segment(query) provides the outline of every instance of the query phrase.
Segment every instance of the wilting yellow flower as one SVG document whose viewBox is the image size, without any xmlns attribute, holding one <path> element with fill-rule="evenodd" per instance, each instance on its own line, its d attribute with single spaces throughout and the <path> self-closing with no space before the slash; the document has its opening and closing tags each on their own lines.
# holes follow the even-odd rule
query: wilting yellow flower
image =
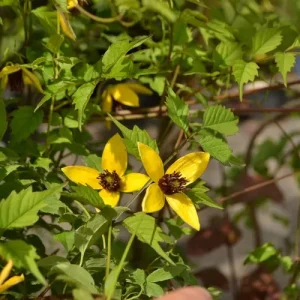
<svg viewBox="0 0 300 300">
<path fill-rule="evenodd" d="M 60 25 L 63 32 L 63 33 L 71 39 L 74 40 L 76 40 L 76 36 L 71 25 L 69 20 L 68 15 L 58 8 L 57 9 L 57 14 Z"/>
<path fill-rule="evenodd" d="M 78 1 L 76 0 L 68 0 L 67 3 L 67 8 L 70 9 L 71 9 L 77 6 L 78 5 Z"/>
<path fill-rule="evenodd" d="M 35 86 L 37 90 L 43 93 L 43 89 L 36 75 L 32 72 L 18 64 L 14 64 L 16 65 L 8 65 L 3 68 L 0 73 L 0 81 L 1 79 L 0 86 L 1 88 L 5 89 L 9 81 L 9 77 L 10 75 L 15 73 L 20 72 L 22 73 L 21 77 L 23 77 L 21 79 L 25 85 L 31 85 Z"/>
<path fill-rule="evenodd" d="M 23 274 L 19 276 L 14 276 L 10 278 L 7 280 L 13 266 L 13 261 L 11 260 L 9 260 L 5 267 L 3 269 L 0 274 L 0 293 L 2 293 L 10 288 L 15 285 L 24 281 L 24 276 Z"/>
<path fill-rule="evenodd" d="M 163 207 L 166 199 L 171 208 L 189 225 L 197 230 L 201 229 L 196 209 L 192 201 L 184 192 L 187 186 L 197 180 L 204 172 L 208 164 L 210 156 L 209 153 L 203 152 L 198 152 L 190 153 L 180 158 L 169 167 L 165 173 L 163 163 L 160 157 L 153 149 L 146 145 L 141 143 L 138 143 L 139 152 L 142 162 L 147 173 L 154 182 L 147 189 L 142 204 L 143 211 L 147 213 L 152 213 L 161 210 Z"/>
<path fill-rule="evenodd" d="M 104 171 L 100 173 L 98 170 L 83 166 L 70 166 L 62 168 L 62 170 L 67 177 L 72 181 L 79 184 L 88 185 L 94 189 L 101 191 L 99 193 L 105 204 L 111 205 L 113 207 L 117 205 L 120 197 L 120 192 L 131 193 L 139 190 L 146 184 L 149 179 L 149 177 L 143 174 L 137 173 L 132 173 L 124 175 L 127 168 L 127 152 L 122 139 L 117 133 L 108 141 L 104 148 L 102 156 L 102 167 Z"/>
<path fill-rule="evenodd" d="M 113 99 L 114 100 L 124 105 L 132 107 L 139 107 L 139 98 L 138 94 L 151 95 L 154 93 L 150 90 L 142 85 L 135 83 L 120 83 L 107 88 L 104 92 L 102 96 L 102 108 L 103 112 L 111 112 L 113 103 Z"/>
</svg>

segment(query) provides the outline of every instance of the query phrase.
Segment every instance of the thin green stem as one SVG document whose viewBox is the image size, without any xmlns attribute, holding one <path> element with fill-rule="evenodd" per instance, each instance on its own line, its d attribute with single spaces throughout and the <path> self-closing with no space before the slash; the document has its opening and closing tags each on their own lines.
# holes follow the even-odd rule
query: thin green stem
<svg viewBox="0 0 300 300">
<path fill-rule="evenodd" d="M 103 249 L 106 250 L 106 243 L 105 236 L 103 233 L 102 235 Z"/>
<path fill-rule="evenodd" d="M 47 153 L 49 149 L 49 137 L 50 131 L 53 115 L 54 106 L 55 102 L 55 97 L 53 94 L 51 98 L 51 102 L 48 118 L 47 130 L 46 135 L 46 146 L 45 153 Z"/>
<path fill-rule="evenodd" d="M 89 220 L 91 217 L 91 216 L 87 210 L 79 201 L 75 200 L 74 201 L 82 210 Z"/>
<path fill-rule="evenodd" d="M 111 247 L 112 241 L 111 243 L 112 237 L 112 224 L 110 224 L 108 231 L 108 237 L 107 246 L 107 250 L 106 267 L 105 278 L 107 279 L 109 275 L 110 271 L 111 254 Z"/>
<path fill-rule="evenodd" d="M 136 235 L 135 232 L 130 238 L 128 242 L 126 247 L 119 264 L 117 268 L 116 274 L 114 274 L 114 278 L 112 279 L 113 283 L 112 285 L 113 287 L 111 290 L 109 296 L 108 294 L 106 300 L 111 300 L 113 296 L 116 286 L 119 276 L 124 266 L 125 261 L 128 255 L 128 254 L 133 242 Z M 107 281 L 107 278 L 106 279 Z"/>
</svg>

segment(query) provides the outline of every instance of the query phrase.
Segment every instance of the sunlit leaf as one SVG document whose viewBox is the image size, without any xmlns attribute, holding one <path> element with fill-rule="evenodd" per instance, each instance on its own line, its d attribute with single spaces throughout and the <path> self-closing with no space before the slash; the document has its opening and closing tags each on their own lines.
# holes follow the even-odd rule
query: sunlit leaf
<svg viewBox="0 0 300 300">
<path fill-rule="evenodd" d="M 286 85 L 287 87 L 287 73 L 290 72 L 294 65 L 296 61 L 295 54 L 293 53 L 283 53 L 277 52 L 275 55 L 275 60 L 277 67 L 279 71 L 282 75 L 285 87 Z"/>
</svg>

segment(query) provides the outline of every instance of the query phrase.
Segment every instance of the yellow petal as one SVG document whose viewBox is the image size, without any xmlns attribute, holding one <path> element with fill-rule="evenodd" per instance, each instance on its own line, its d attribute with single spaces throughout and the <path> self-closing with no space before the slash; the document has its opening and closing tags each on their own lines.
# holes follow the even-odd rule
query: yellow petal
<svg viewBox="0 0 300 300">
<path fill-rule="evenodd" d="M 3 285 L 0 285 L 0 293 L 1 293 L 7 290 L 13 286 L 24 281 L 24 276 L 23 274 L 19 276 L 14 276 L 6 281 Z"/>
<path fill-rule="evenodd" d="M 164 168 L 163 163 L 161 159 L 157 153 L 150 147 L 142 143 L 138 143 L 138 148 L 141 159 L 144 167 L 147 173 L 154 182 L 158 182 L 160 178 L 164 175 Z"/>
<path fill-rule="evenodd" d="M 165 203 L 165 196 L 158 185 L 159 184 L 153 183 L 147 189 L 142 204 L 142 210 L 147 213 L 152 213 L 158 211 L 162 209 Z"/>
<path fill-rule="evenodd" d="M 114 99 L 114 100 L 119 102 L 125 105 L 133 107 L 138 107 L 139 105 L 139 98 L 137 94 L 125 84 L 117 84 L 109 89 L 108 92 Z"/>
<path fill-rule="evenodd" d="M 1 70 L 0 74 L 0 78 L 2 78 L 4 76 L 8 75 L 12 73 L 14 73 L 20 70 L 21 69 L 19 65 L 17 64 L 15 65 L 10 65 L 6 66 Z"/>
<path fill-rule="evenodd" d="M 105 204 L 114 207 L 118 204 L 120 197 L 120 193 L 118 192 L 111 192 L 107 190 L 104 189 L 100 191 L 99 194 Z"/>
<path fill-rule="evenodd" d="M 127 168 L 127 151 L 122 139 L 119 134 L 115 134 L 106 144 L 103 151 L 102 158 L 102 166 L 103 170 L 107 170 L 111 172 L 115 170 L 117 174 L 121 177 L 125 172 Z"/>
<path fill-rule="evenodd" d="M 3 269 L 0 274 L 0 287 L 3 283 L 8 277 L 10 273 L 13 266 L 13 262 L 10 258 L 7 263 Z"/>
<path fill-rule="evenodd" d="M 77 6 L 78 5 L 78 1 L 76 0 L 68 0 L 67 3 L 67 9 L 71 9 Z"/>
<path fill-rule="evenodd" d="M 110 112 L 112 111 L 112 107 L 113 101 L 111 95 L 106 91 L 105 91 L 102 97 L 103 98 L 102 103 L 102 111 L 105 112 Z"/>
<path fill-rule="evenodd" d="M 152 90 L 151 90 L 144 86 L 140 84 L 134 83 L 126 83 L 127 88 L 128 87 L 135 92 L 139 94 L 151 95 L 153 94 Z"/>
<path fill-rule="evenodd" d="M 8 75 L 3 75 L 5 76 L 2 76 L 0 83 L 0 88 L 5 89 L 8 83 Z"/>
<path fill-rule="evenodd" d="M 63 13 L 60 9 L 57 9 L 57 13 L 59 22 L 61 26 L 63 33 L 71 39 L 74 40 L 76 39 L 76 36 L 69 21 L 67 14 Z"/>
<path fill-rule="evenodd" d="M 143 174 L 139 173 L 131 173 L 126 175 L 121 178 L 122 182 L 121 189 L 122 192 L 126 192 L 128 193 L 138 191 L 151 179 L 149 177 Z"/>
<path fill-rule="evenodd" d="M 25 68 L 22 68 L 23 74 L 23 81 L 26 85 L 28 81 L 30 85 L 31 84 L 36 87 L 38 91 L 42 93 L 44 92 L 39 80 L 37 76 L 36 75 Z"/>
<path fill-rule="evenodd" d="M 70 166 L 62 168 L 63 173 L 72 181 L 78 184 L 87 185 L 91 186 L 94 189 L 102 189 L 102 187 L 99 182 L 99 179 L 96 178 L 99 176 L 99 172 L 95 169 L 84 166 Z"/>
<path fill-rule="evenodd" d="M 166 195 L 167 202 L 168 202 L 171 207 L 181 219 L 192 227 L 197 230 L 200 230 L 200 225 L 198 215 L 195 207 L 192 201 L 188 196 L 183 193 L 175 193 L 177 194 L 170 195 Z"/>
<path fill-rule="evenodd" d="M 174 171 L 179 172 L 180 172 L 182 176 L 188 180 L 188 185 L 196 180 L 203 174 L 207 167 L 209 160 L 210 156 L 209 153 L 203 152 L 195 152 L 186 155 L 182 157 L 177 160 L 167 169 L 166 174 L 170 174 L 174 172 Z"/>
</svg>

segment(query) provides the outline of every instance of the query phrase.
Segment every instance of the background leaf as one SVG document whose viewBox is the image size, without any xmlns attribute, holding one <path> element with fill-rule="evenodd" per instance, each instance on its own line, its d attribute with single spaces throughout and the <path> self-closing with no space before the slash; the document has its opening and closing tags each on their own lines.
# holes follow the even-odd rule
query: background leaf
<svg viewBox="0 0 300 300">
<path fill-rule="evenodd" d="M 85 83 L 78 88 L 72 97 L 73 99 L 73 104 L 75 104 L 75 109 L 78 110 L 78 118 L 79 128 L 81 131 L 82 124 L 82 120 L 85 108 L 96 86 L 95 83 Z"/>
<path fill-rule="evenodd" d="M 157 226 L 154 218 L 142 212 L 138 212 L 134 216 L 124 219 L 123 223 L 125 227 L 131 234 L 135 233 L 137 237 L 140 241 L 149 245 L 160 255 L 173 266 L 173 262 L 159 244 L 159 242 L 167 242 L 168 238 L 163 232 L 160 227 Z"/>
<path fill-rule="evenodd" d="M 0 141 L 1 141 L 6 131 L 7 127 L 6 110 L 4 102 L 1 98 L 0 100 Z"/>
<path fill-rule="evenodd" d="M 31 272 L 38 280 L 41 284 L 47 284 L 43 276 L 40 272 L 36 263 L 35 260 L 40 259 L 36 252 L 36 250 L 33 246 L 28 244 L 21 240 L 11 240 L 5 243 L 0 243 L 0 256 L 7 260 L 12 259 L 16 268 L 24 268 Z"/>
<path fill-rule="evenodd" d="M 10 125 L 11 126 L 12 134 L 12 140 L 18 142 L 24 140 L 29 137 L 32 133 L 34 133 L 43 120 L 43 112 L 40 110 L 34 112 L 34 108 L 30 106 L 22 106 L 12 113 L 13 118 Z"/>
<path fill-rule="evenodd" d="M 252 54 L 255 55 L 264 54 L 269 52 L 275 49 L 280 45 L 282 40 L 282 36 L 280 30 L 277 28 L 268 28 L 264 29 L 259 29 L 253 38 L 252 43 Z"/>
<path fill-rule="evenodd" d="M 253 62 L 246 62 L 242 60 L 239 60 L 234 63 L 233 68 L 233 74 L 237 83 L 238 83 L 239 87 L 239 93 L 240 101 L 242 101 L 243 91 L 243 85 L 249 81 L 254 81 L 254 79 L 258 74 L 258 68 L 259 68 L 257 64 Z"/>
<path fill-rule="evenodd" d="M 167 100 L 166 105 L 168 109 L 168 115 L 172 120 L 175 123 L 187 133 L 188 132 L 189 124 L 188 120 L 189 108 L 187 104 L 175 94 L 175 92 L 170 88 L 169 87 Z"/>
<path fill-rule="evenodd" d="M 275 55 L 275 60 L 277 67 L 279 71 L 282 75 L 285 87 L 286 85 L 287 87 L 287 73 L 290 72 L 296 61 L 295 54 L 291 53 L 285 53 L 277 52 Z"/>
</svg>

